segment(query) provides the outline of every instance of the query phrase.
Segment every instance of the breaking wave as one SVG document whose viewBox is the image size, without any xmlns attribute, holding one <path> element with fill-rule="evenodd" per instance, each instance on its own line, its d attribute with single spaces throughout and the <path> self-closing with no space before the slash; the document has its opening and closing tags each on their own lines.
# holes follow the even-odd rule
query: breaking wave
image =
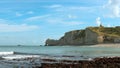
<svg viewBox="0 0 120 68">
<path fill-rule="evenodd" d="M 12 55 L 16 53 L 13 51 L 9 51 L 11 52 L 0 52 L 0 55 Z"/>
</svg>

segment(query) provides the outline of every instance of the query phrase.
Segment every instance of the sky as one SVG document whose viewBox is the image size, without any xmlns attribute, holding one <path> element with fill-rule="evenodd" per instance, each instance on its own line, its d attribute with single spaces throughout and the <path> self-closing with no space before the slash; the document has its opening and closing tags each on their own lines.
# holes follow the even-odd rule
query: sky
<svg viewBox="0 0 120 68">
<path fill-rule="evenodd" d="M 16 45 L 20 44 L 21 45 L 44 45 L 47 38 L 58 39 L 62 36 L 64 35 L 64 33 L 72 30 L 76 30 L 85 29 L 86 27 L 93 26 L 98 26 L 101 24 L 107 27 L 109 27 L 120 26 L 120 0 L 0 0 L 0 45 Z"/>
</svg>

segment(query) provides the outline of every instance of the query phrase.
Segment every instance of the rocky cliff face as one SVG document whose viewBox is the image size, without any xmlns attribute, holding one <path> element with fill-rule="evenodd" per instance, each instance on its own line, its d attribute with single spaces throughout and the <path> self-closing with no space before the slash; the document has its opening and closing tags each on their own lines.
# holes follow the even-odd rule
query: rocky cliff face
<svg viewBox="0 0 120 68">
<path fill-rule="evenodd" d="M 86 28 L 85 33 L 85 44 L 97 44 L 98 42 L 98 34 L 88 28 Z"/>
<path fill-rule="evenodd" d="M 54 46 L 54 45 L 58 45 L 59 43 L 59 41 L 57 40 L 51 39 L 47 39 L 45 45 Z"/>
<path fill-rule="evenodd" d="M 84 35 L 85 31 L 86 30 L 74 30 L 76 31 L 72 31 L 65 33 L 65 34 L 61 39 L 60 37 L 59 44 L 60 45 L 77 45 L 84 44 L 84 37 L 85 33 Z"/>
<path fill-rule="evenodd" d="M 93 44 L 108 43 L 120 43 L 120 38 L 119 33 L 115 32 L 113 33 L 117 33 L 118 36 L 117 37 L 113 35 L 113 36 L 110 34 L 108 34 L 104 32 L 101 31 L 107 30 L 108 32 L 109 33 L 110 33 L 111 29 L 109 32 L 108 28 L 106 29 L 107 28 L 104 29 L 100 27 L 94 27 L 90 28 L 86 28 L 85 30 L 76 30 L 64 33 L 66 34 L 58 40 L 48 39 L 46 41 L 46 45 L 50 46 L 55 45 L 88 45 Z M 118 26 L 117 28 L 119 28 Z"/>
</svg>

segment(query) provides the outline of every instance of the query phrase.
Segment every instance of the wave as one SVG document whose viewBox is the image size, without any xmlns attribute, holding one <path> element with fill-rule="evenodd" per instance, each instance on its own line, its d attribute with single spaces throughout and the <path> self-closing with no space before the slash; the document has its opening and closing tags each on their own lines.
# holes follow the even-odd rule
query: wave
<svg viewBox="0 0 120 68">
<path fill-rule="evenodd" d="M 11 51 L 9 52 L 0 52 L 0 57 L 3 59 L 9 60 L 18 59 L 22 59 L 31 58 L 35 58 L 48 59 L 76 59 L 74 60 L 79 59 L 85 59 L 89 57 L 80 56 L 70 55 L 60 55 L 46 54 L 37 54 L 29 53 L 25 53 L 19 52 Z"/>
<path fill-rule="evenodd" d="M 13 51 L 8 51 L 10 52 L 0 52 L 0 57 L 4 59 L 10 59 L 8 60 L 16 59 L 29 58 L 35 57 L 39 57 L 39 55 L 32 54 L 28 53 L 17 52 Z"/>
<path fill-rule="evenodd" d="M 39 59 L 42 55 L 44 57 L 45 56 L 51 56 L 47 54 L 40 54 L 28 53 L 20 52 L 10 51 L 8 52 L 0 52 L 0 58 L 9 60 L 18 59 L 31 58 L 38 58 L 39 56 Z"/>
<path fill-rule="evenodd" d="M 6 52 L 0 52 L 0 55 L 45 55 L 43 54 L 31 53 L 18 52 L 14 51 L 10 51 Z"/>
<path fill-rule="evenodd" d="M 11 52 L 0 52 L 0 55 L 12 55 L 16 53 L 13 51 L 9 51 Z"/>
<path fill-rule="evenodd" d="M 1 58 L 11 60 L 15 59 L 19 59 L 32 58 L 37 58 L 41 56 L 38 55 L 7 55 L 9 56 L 4 56 Z"/>
<path fill-rule="evenodd" d="M 4 56 L 17 55 L 33 55 L 46 56 L 56 56 L 54 54 L 50 54 L 38 53 L 33 53 L 21 52 L 11 51 L 7 51 L 9 52 L 0 52 L 0 56 Z"/>
</svg>

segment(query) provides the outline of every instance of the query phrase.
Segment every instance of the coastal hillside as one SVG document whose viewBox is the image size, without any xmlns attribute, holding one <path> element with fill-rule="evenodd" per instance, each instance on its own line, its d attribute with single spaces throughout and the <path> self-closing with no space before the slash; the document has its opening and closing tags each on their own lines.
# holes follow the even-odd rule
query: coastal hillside
<svg viewBox="0 0 120 68">
<path fill-rule="evenodd" d="M 66 32 L 65 35 L 58 40 L 51 39 L 47 39 L 45 43 L 45 44 L 49 46 L 60 45 L 88 45 L 97 44 L 112 43 L 120 43 L 120 26 L 112 27 L 105 27 L 101 25 L 98 27 L 88 27 L 85 29 L 81 30 L 77 30 Z"/>
</svg>

